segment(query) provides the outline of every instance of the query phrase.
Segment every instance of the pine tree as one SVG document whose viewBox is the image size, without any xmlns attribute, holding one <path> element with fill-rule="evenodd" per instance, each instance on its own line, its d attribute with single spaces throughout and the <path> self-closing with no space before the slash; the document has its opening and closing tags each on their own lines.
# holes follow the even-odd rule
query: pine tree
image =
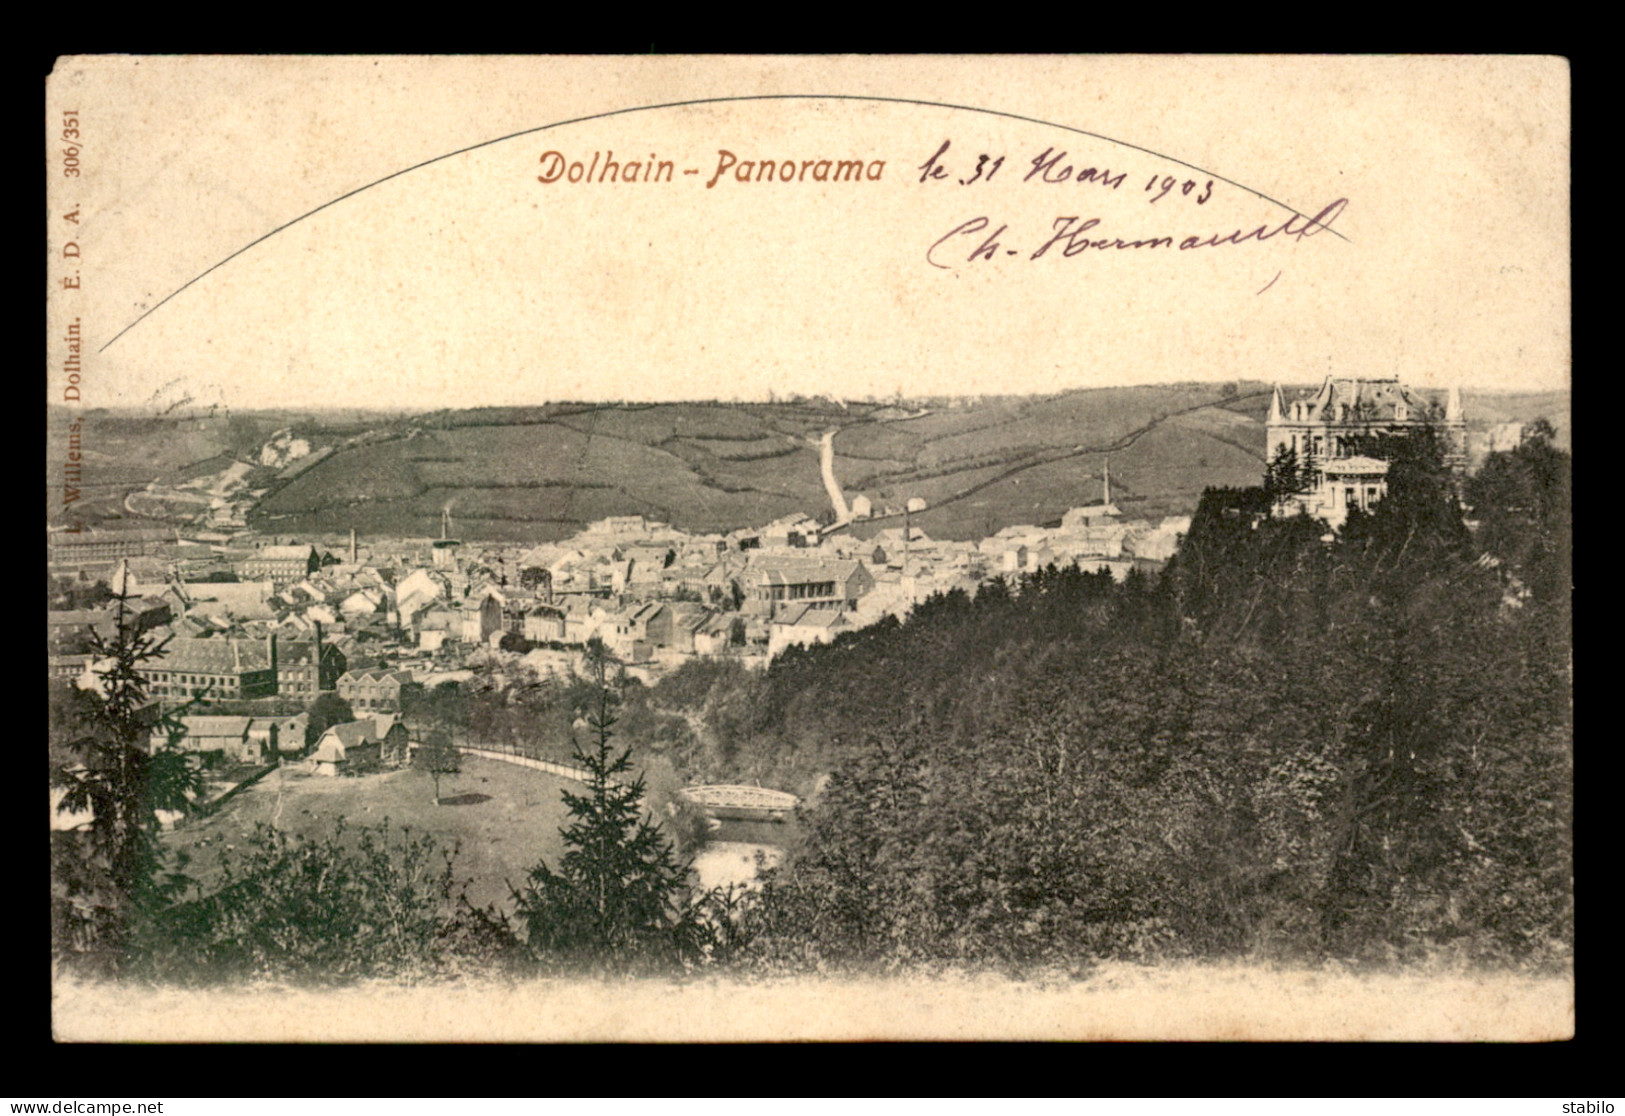
<svg viewBox="0 0 1625 1116">
<path fill-rule="evenodd" d="M 1274 507 L 1280 508 L 1289 497 L 1302 490 L 1301 473 L 1298 456 L 1289 444 L 1278 447 L 1268 464 L 1264 479 L 1264 487 Z"/>
<path fill-rule="evenodd" d="M 631 750 L 614 747 L 610 669 L 617 662 L 596 639 L 589 647 L 588 663 L 597 691 L 597 707 L 587 720 L 594 741 L 587 748 L 574 741 L 574 762 L 586 772 L 587 794 L 561 793 L 573 821 L 560 831 L 568 847 L 556 870 L 539 862 L 516 901 L 533 953 L 576 968 L 615 969 L 672 967 L 702 958 L 711 940 L 703 896 L 695 896 L 688 885 L 689 865 L 678 861 L 673 845 L 644 812 L 645 777 L 630 778 Z"/>
<path fill-rule="evenodd" d="M 157 839 L 161 829 L 160 811 L 184 811 L 202 787 L 201 776 L 177 747 L 186 730 L 174 716 L 151 718 L 142 665 L 163 656 L 163 644 L 136 631 L 128 613 L 128 580 L 121 569 L 113 584 L 114 626 L 112 636 L 93 635 L 91 642 L 100 688 L 51 767 L 51 787 L 64 791 L 58 807 L 61 813 L 90 813 L 86 829 L 56 835 L 53 845 L 53 933 L 56 949 L 99 958 L 107 967 L 118 968 L 126 959 L 138 915 L 162 908 L 189 882 L 177 872 L 165 872 L 164 853 Z M 166 736 L 165 745 L 149 751 L 149 740 L 155 732 Z"/>
</svg>

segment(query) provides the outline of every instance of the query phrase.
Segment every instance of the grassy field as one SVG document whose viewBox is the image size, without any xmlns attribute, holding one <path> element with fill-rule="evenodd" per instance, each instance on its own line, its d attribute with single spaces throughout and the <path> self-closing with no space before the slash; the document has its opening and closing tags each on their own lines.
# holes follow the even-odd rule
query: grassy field
<svg viewBox="0 0 1625 1116">
<path fill-rule="evenodd" d="M 1080 391 L 1047 398 L 1007 397 L 881 422 L 871 416 L 898 412 L 857 403 L 844 410 L 822 401 L 769 405 L 690 404 L 502 409 L 447 413 L 397 423 L 395 439 L 344 451 L 286 485 L 263 502 L 253 518 L 259 527 L 279 531 L 362 529 L 431 532 L 442 509 L 450 506 L 460 533 L 473 538 L 560 538 L 593 519 L 636 512 L 694 531 L 724 531 L 800 511 L 817 515 L 828 503 L 811 437 L 837 426 L 837 474 L 849 490 L 896 502 L 917 495 L 942 508 L 925 528 L 942 537 L 971 538 L 1016 522 L 1053 517 L 1097 495 L 1101 455 L 1126 449 L 1158 426 L 1205 407 L 1232 442 L 1263 445 L 1260 424 L 1252 416 L 1218 409 L 1236 395 L 1218 384 Z M 1154 491 L 1157 506 L 1189 511 L 1203 478 L 1181 475 L 1168 492 Z M 1006 485 L 969 504 L 965 498 L 1008 475 Z M 1017 481 L 1013 474 L 1042 462 L 1044 473 Z M 1171 470 L 1158 467 L 1161 485 Z"/>
<path fill-rule="evenodd" d="M 192 856 L 188 872 L 208 891 L 217 877 L 221 851 L 251 835 L 257 823 L 269 823 L 284 831 L 314 836 L 330 833 L 341 817 L 349 827 L 378 825 L 387 818 L 392 828 L 410 827 L 413 833 L 430 833 L 445 847 L 460 846 L 454 868 L 457 879 L 468 883 L 467 896 L 477 907 L 508 899 L 507 880 L 517 884 L 540 858 L 554 863 L 564 849 L 558 831 L 567 818 L 559 793 L 566 781 L 549 774 L 478 757 L 464 757 L 462 774 L 441 778 L 441 797 L 460 804 L 434 804 L 432 779 L 425 773 L 407 770 L 354 778 L 317 777 L 291 767 L 279 769 L 229 802 L 219 813 L 166 835 L 165 843 Z"/>
</svg>

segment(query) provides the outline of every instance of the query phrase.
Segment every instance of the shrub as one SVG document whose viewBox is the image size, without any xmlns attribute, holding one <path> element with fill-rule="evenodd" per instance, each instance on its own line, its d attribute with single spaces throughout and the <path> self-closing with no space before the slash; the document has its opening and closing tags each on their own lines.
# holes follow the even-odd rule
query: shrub
<svg viewBox="0 0 1625 1116">
<path fill-rule="evenodd" d="M 458 940 L 490 943 L 490 934 L 477 932 L 484 923 L 453 897 L 452 867 L 454 852 L 443 849 L 428 835 L 413 837 L 409 830 L 392 831 L 387 820 L 379 826 L 348 830 L 341 820 L 326 837 L 290 836 L 267 825 L 258 826 L 243 848 L 224 854 L 222 884 L 210 895 L 172 907 L 143 926 L 140 970 L 151 975 L 188 981 L 248 978 L 336 980 L 427 975 L 453 958 Z"/>
</svg>

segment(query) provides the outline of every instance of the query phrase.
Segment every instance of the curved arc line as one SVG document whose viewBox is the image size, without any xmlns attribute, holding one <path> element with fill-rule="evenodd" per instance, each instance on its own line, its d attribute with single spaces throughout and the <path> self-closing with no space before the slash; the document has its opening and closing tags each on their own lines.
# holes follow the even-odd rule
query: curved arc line
<svg viewBox="0 0 1625 1116">
<path fill-rule="evenodd" d="M 97 351 L 103 352 L 141 322 L 196 283 L 264 241 L 294 225 L 356 195 L 421 168 L 483 148 L 552 129 L 633 113 L 714 104 L 781 100 L 838 100 L 909 105 L 979 113 L 1056 129 L 1112 143 L 1196 171 L 1248 193 L 1308 221 L 1309 216 L 1257 190 L 1187 162 L 1138 145 L 1078 128 L 1013 113 L 979 107 L 905 98 L 849 94 L 766 94 L 705 98 L 611 110 L 534 127 L 470 145 L 422 161 L 348 191 L 266 232 L 192 278 L 129 323 Z M 1327 229 L 1342 240 L 1348 239 L 1335 229 Z"/>
</svg>

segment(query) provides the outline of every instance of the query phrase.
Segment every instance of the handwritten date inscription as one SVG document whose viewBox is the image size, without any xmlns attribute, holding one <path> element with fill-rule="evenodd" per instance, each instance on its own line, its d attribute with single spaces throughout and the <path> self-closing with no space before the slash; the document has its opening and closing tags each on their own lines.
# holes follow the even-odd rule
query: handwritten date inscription
<svg viewBox="0 0 1625 1116">
<path fill-rule="evenodd" d="M 1084 166 L 1070 158 L 1069 153 L 1051 146 L 1029 160 L 1030 168 L 1019 181 L 1053 185 L 1069 184 L 1080 185 L 1096 184 L 1110 190 L 1121 190 L 1130 175 L 1128 171 L 1113 172 L 1109 167 Z M 918 168 L 922 184 L 944 180 L 955 181 L 962 186 L 991 182 L 1005 165 L 1006 157 L 979 153 L 967 173 L 957 179 L 949 168 L 948 154 L 953 143 L 945 139 L 932 156 Z M 1174 176 L 1152 174 L 1141 191 L 1149 196 L 1146 200 L 1153 204 L 1170 195 L 1190 198 L 1201 206 L 1213 196 L 1214 179 L 1179 179 Z"/>
</svg>

